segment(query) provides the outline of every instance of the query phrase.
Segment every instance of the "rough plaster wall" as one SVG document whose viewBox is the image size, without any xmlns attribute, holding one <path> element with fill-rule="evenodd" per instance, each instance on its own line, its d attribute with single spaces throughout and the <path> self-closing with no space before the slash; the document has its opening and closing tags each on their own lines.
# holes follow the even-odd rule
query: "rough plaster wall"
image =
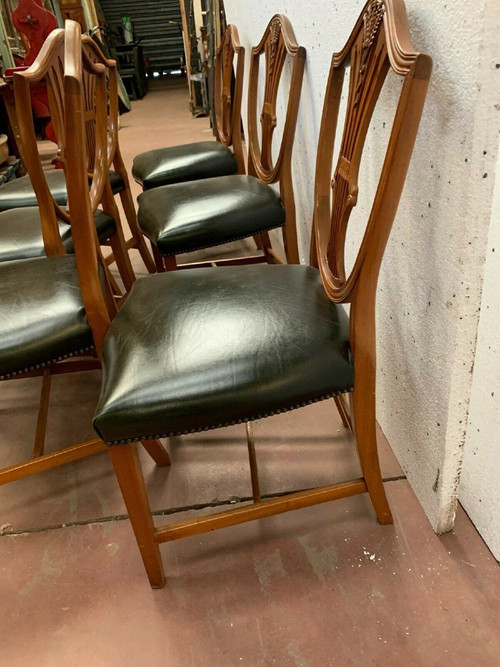
<svg viewBox="0 0 500 667">
<path fill-rule="evenodd" d="M 497 559 L 500 560 L 500 412 L 499 408 L 500 394 L 500 301 L 499 297 L 500 275 L 500 154 L 497 164 L 495 192 L 485 270 L 477 348 L 465 449 L 459 494 L 460 501 Z"/>
<path fill-rule="evenodd" d="M 495 105 L 500 73 L 492 51 L 498 38 L 500 5 L 496 0 L 465 0 L 461 4 L 446 0 L 406 0 L 414 47 L 434 57 L 434 72 L 410 169 L 379 281 L 378 316 L 378 418 L 436 532 L 445 532 L 453 525 L 472 377 L 483 266 L 490 218 L 499 112 Z M 307 48 L 307 62 L 294 153 L 294 175 L 302 262 L 308 260 L 315 158 L 325 84 L 332 52 L 342 47 L 364 3 L 360 0 L 310 0 L 307 4 L 282 0 L 225 0 L 228 21 L 236 24 L 248 56 L 251 45 L 257 43 L 272 13 L 285 13 L 292 22 L 298 42 Z M 367 178 L 357 212 L 359 218 L 366 214 L 380 162 L 380 148 L 387 141 L 392 110 L 384 104 L 373 122 L 373 136 L 368 141 L 362 172 Z M 350 236 L 353 245 L 360 234 L 355 232 Z M 388 91 L 396 84 L 389 80 Z"/>
</svg>

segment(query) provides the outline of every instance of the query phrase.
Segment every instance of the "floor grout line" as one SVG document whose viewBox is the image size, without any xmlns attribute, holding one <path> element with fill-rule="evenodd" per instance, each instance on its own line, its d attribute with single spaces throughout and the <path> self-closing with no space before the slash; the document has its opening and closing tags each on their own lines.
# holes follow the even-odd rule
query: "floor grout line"
<svg viewBox="0 0 500 667">
<path fill-rule="evenodd" d="M 120 514 L 104 517 L 63 523 L 31 528 L 15 530 L 0 533 L 0 537 L 18 536 L 27 534 L 47 532 L 72 527 L 123 521 L 129 518 L 128 514 Z M 252 501 L 252 496 L 243 496 L 203 503 L 152 511 L 152 516 L 166 516 L 189 511 L 196 511 L 205 509 L 237 504 Z M 262 495 L 262 500 L 285 496 L 294 493 L 310 490 L 310 487 Z M 405 480 L 405 475 L 384 478 L 384 483 Z"/>
</svg>

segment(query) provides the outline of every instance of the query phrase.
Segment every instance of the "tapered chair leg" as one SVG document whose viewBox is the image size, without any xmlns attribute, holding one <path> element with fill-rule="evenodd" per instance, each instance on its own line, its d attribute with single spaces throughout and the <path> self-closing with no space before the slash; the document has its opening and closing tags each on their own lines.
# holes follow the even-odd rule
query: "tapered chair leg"
<svg viewBox="0 0 500 667">
<path fill-rule="evenodd" d="M 170 457 L 167 451 L 159 439 L 154 439 L 152 440 L 142 440 L 141 442 L 144 448 L 155 462 L 158 467 L 170 466 L 171 462 Z"/>
<path fill-rule="evenodd" d="M 115 203 L 111 188 L 108 181 L 104 190 L 102 203 L 104 211 L 114 219 L 116 224 L 116 232 L 109 240 L 117 267 L 127 292 L 130 290 L 136 278 L 132 266 L 124 237 L 118 208 Z"/>
<path fill-rule="evenodd" d="M 178 269 L 177 261 L 175 256 L 171 255 L 172 256 L 166 256 L 162 259 L 164 259 L 164 265 L 166 269 L 166 271 L 174 271 Z"/>
<path fill-rule="evenodd" d="M 154 243 L 151 243 L 154 261 L 156 268 L 156 270 L 158 273 L 166 271 L 163 257 Z"/>
<path fill-rule="evenodd" d="M 129 189 L 126 188 L 120 193 L 120 197 L 127 222 L 133 236 L 135 246 L 139 252 L 144 263 L 149 273 L 155 273 L 156 269 L 155 264 L 148 249 L 144 238 L 138 225 L 137 218 L 132 196 Z"/>
<path fill-rule="evenodd" d="M 152 588 L 163 588 L 165 584 L 165 577 L 158 543 L 155 538 L 155 529 L 143 476 L 135 444 L 111 446 L 109 451 L 116 475 L 129 516 L 144 565 Z"/>
<path fill-rule="evenodd" d="M 255 448 L 255 442 L 252 422 L 246 422 L 246 432 L 250 469 L 251 475 L 252 491 L 254 502 L 261 502 L 261 494 L 258 473 L 258 469 Z"/>
<path fill-rule="evenodd" d="M 349 408 L 345 399 L 345 395 L 334 396 L 334 401 L 344 426 L 346 429 L 353 430 Z"/>
<path fill-rule="evenodd" d="M 51 382 L 52 376 L 50 368 L 46 368 L 43 373 L 42 380 L 42 384 L 35 439 L 33 453 L 33 457 L 38 457 L 43 456 L 44 452 L 49 406 Z"/>
<path fill-rule="evenodd" d="M 374 377 L 370 377 L 370 373 L 363 370 L 356 375 L 355 384 L 355 390 L 352 395 L 352 402 L 354 429 L 363 476 L 375 511 L 379 522 L 383 525 L 394 523 L 383 484 L 377 448 L 376 433 Z"/>
</svg>

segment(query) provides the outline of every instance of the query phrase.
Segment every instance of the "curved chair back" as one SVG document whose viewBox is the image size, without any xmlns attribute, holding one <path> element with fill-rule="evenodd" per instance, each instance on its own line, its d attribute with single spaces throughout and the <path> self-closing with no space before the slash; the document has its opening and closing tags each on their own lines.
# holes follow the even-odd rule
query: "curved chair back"
<svg viewBox="0 0 500 667">
<path fill-rule="evenodd" d="M 290 263 L 299 263 L 297 242 L 296 221 L 291 166 L 292 153 L 306 53 L 304 48 L 297 44 L 289 21 L 285 16 L 277 14 L 271 19 L 259 44 L 252 49 L 249 83 L 248 110 L 248 132 L 249 158 L 248 173 L 257 177 L 265 183 L 270 184 L 279 181 L 281 197 L 286 211 L 286 220 L 284 230 L 284 242 L 287 259 Z M 277 97 L 282 73 L 287 55 L 293 61 L 293 67 L 289 88 L 288 99 L 282 137 L 276 161 L 273 160 L 272 139 L 278 123 L 277 108 Z M 261 130 L 259 138 L 257 114 L 260 58 L 263 54 L 265 58 L 263 101 L 260 116 Z"/>
<path fill-rule="evenodd" d="M 108 84 L 112 85 L 113 77 L 109 75 L 114 70 L 91 40 L 82 41 L 80 25 L 73 21 L 65 21 L 65 55 L 64 96 L 66 118 L 72 118 L 72 125 L 77 131 L 66 132 L 66 151 L 67 161 L 71 168 L 71 178 L 67 180 L 68 199 L 71 215 L 75 222 L 72 228 L 78 272 L 83 299 L 97 354 L 100 356 L 103 340 L 115 309 L 109 283 L 102 287 L 105 265 L 100 249 L 93 219 L 93 206 L 95 201 L 100 199 L 104 187 L 108 180 L 108 167 L 115 129 L 108 124 Z M 94 158 L 94 166 L 92 182 L 89 192 L 88 172 L 89 136 L 85 126 L 88 121 L 86 93 L 90 88 L 93 92 L 95 110 L 92 151 Z"/>
<path fill-rule="evenodd" d="M 58 29 L 51 32 L 47 38 L 35 61 L 27 70 L 14 73 L 13 78 L 17 128 L 22 148 L 23 159 L 28 170 L 38 203 L 42 225 L 42 233 L 46 255 L 63 254 L 65 250 L 60 236 L 57 219 L 61 211 L 63 221 L 67 218 L 55 201 L 48 186 L 40 159 L 31 109 L 30 88 L 44 80 L 47 84 L 53 126 L 58 137 L 64 136 L 64 107 L 62 83 L 64 72 L 64 29 Z M 59 157 L 64 161 L 64 144 L 59 145 Z"/>
<path fill-rule="evenodd" d="M 95 82 L 93 74 L 87 68 L 92 69 L 91 63 L 105 67 L 108 100 L 107 104 L 108 134 L 107 167 L 109 174 L 113 168 L 121 181 L 120 196 L 125 214 L 132 236 L 127 243 L 127 247 L 134 247 L 138 249 L 149 272 L 155 272 L 154 263 L 148 251 L 137 223 L 137 219 L 129 182 L 129 176 L 121 155 L 118 136 L 119 123 L 118 84 L 118 73 L 116 61 L 106 58 L 99 46 L 89 35 L 81 35 L 81 42 L 84 60 L 87 64 L 83 69 L 84 101 L 86 139 L 87 151 L 87 169 L 90 177 L 94 177 L 95 167 L 95 135 L 96 127 L 95 104 Z M 104 209 L 118 223 L 121 217 L 115 202 L 109 177 L 104 184 L 102 201 L 98 202 L 94 197 L 92 206 L 102 203 Z M 128 259 L 123 270 L 127 272 L 128 276 L 125 282 L 136 279 Z M 123 237 L 121 228 L 118 234 Z"/>
<path fill-rule="evenodd" d="M 111 317 L 116 311 L 107 277 L 109 273 L 101 252 L 93 215 L 102 200 L 105 188 L 109 186 L 108 170 L 116 149 L 117 119 L 117 99 L 115 62 L 106 59 L 90 38 L 82 42 L 81 29 L 78 23 L 67 21 L 64 29 L 53 31 L 47 39 L 36 61 L 28 70 L 14 74 L 14 90 L 18 111 L 19 130 L 24 150 L 24 159 L 38 200 L 45 248 L 47 255 L 65 253 L 56 219 L 71 223 L 81 287 L 87 315 L 98 349 Z M 30 104 L 30 87 L 43 79 L 47 83 L 54 127 L 59 140 L 59 156 L 66 172 L 69 159 L 71 171 L 66 180 L 68 195 L 68 211 L 64 210 L 55 202 L 49 189 L 39 157 Z M 81 110 L 68 109 L 67 103 L 73 101 L 74 95 L 68 95 L 68 77 L 65 71 L 67 53 L 71 54 L 69 63 L 78 62 L 82 75 L 78 98 L 83 105 Z M 83 123 L 83 135 L 66 132 L 65 118 L 76 112 Z M 79 142 L 78 157 L 74 158 L 74 147 L 70 140 Z M 94 108 L 90 121 L 88 111 L 90 103 Z M 89 162 L 94 164 L 89 180 Z M 88 131 L 88 123 L 92 122 L 92 132 Z M 72 195 L 77 187 L 78 195 Z"/>
<path fill-rule="evenodd" d="M 88 171 L 92 175 L 95 168 L 95 136 L 97 119 L 95 99 L 96 91 L 96 78 L 92 70 L 94 65 L 102 64 L 106 70 L 106 83 L 108 99 L 108 107 L 107 111 L 109 128 L 108 129 L 107 169 L 111 168 L 115 157 L 118 143 L 118 119 L 119 115 L 118 102 L 118 82 L 116 61 L 107 59 L 94 40 L 87 35 L 81 35 L 81 41 L 83 52 L 83 57 L 87 65 L 83 70 L 85 125 L 87 145 Z"/>
<path fill-rule="evenodd" d="M 233 25 L 227 25 L 223 38 L 217 50 L 215 61 L 215 92 L 214 96 L 215 110 L 216 137 L 219 142 L 228 147 L 232 145 L 235 158 L 238 165 L 238 173 L 245 173 L 245 166 L 243 154 L 241 130 L 241 106 L 244 70 L 245 49 L 240 44 L 237 28 Z M 234 71 L 234 63 L 236 57 L 236 66 Z"/>
<path fill-rule="evenodd" d="M 106 59 L 93 40 L 86 36 L 81 42 L 89 72 L 85 69 L 84 86 L 86 142 L 84 149 L 86 161 L 86 171 L 90 186 L 90 197 L 92 212 L 96 214 L 98 207 L 102 204 L 104 211 L 115 222 L 115 230 L 105 242 L 109 242 L 113 251 L 107 259 L 107 263 L 116 262 L 126 289 L 130 289 L 135 277 L 127 252 L 118 210 L 115 204 L 109 176 L 109 169 L 118 156 L 118 104 L 116 63 Z M 39 158 L 37 142 L 30 104 L 30 92 L 32 87 L 43 81 L 47 89 L 54 131 L 58 144 L 58 162 L 63 166 L 66 184 L 69 180 L 66 165 L 64 90 L 64 50 L 65 30 L 52 31 L 34 64 L 25 71 L 13 73 L 13 85 L 17 111 L 16 118 L 20 142 L 23 147 L 23 157 L 37 200 L 41 215 L 44 243 L 46 254 L 57 254 L 65 252 L 58 230 L 58 220 L 72 225 L 70 212 L 58 204 L 52 194 Z M 103 69 L 106 78 L 104 90 L 107 120 L 107 145 L 101 156 L 96 154 L 96 127 L 95 104 L 97 92 L 95 80 L 90 71 Z M 125 188 L 127 175 L 121 177 Z M 114 289 L 119 294 L 119 287 L 114 282 Z M 121 172 L 124 165 L 120 162 Z"/>
<path fill-rule="evenodd" d="M 376 286 L 382 258 L 398 205 L 417 132 L 433 63 L 429 56 L 415 52 L 412 47 L 403 0 L 368 0 L 343 50 L 333 55 L 327 86 L 318 149 L 315 188 L 315 201 L 311 262 L 319 267 L 326 291 L 333 302 L 352 302 L 350 340 L 355 358 L 361 361 L 356 367 L 362 369 L 372 368 L 374 381 L 375 345 L 375 304 Z M 362 241 L 352 269 L 347 276 L 345 268 L 345 240 L 351 212 L 357 202 L 359 168 L 366 137 L 375 106 L 387 74 L 392 69 L 403 81 L 380 177 Z M 349 64 L 350 70 L 345 119 L 338 160 L 331 178 L 334 143 L 345 72 Z"/>
</svg>

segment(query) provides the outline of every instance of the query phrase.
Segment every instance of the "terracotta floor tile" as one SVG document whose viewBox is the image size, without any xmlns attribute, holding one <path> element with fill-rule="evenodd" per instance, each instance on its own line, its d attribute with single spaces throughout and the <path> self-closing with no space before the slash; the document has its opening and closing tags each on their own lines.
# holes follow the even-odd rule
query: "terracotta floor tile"
<svg viewBox="0 0 500 667">
<path fill-rule="evenodd" d="M 352 498 L 176 542 L 162 547 L 168 581 L 165 589 L 153 592 L 148 586 L 128 522 L 110 522 L 0 538 L 2 657 L 4 664 L 71 665 L 230 665 L 426 665 L 497 665 L 500 652 L 500 637 L 494 622 L 500 611 L 500 585 L 498 567 L 461 511 L 455 532 L 444 537 L 434 536 L 406 480 L 386 484 L 395 517 L 395 527 L 379 527 L 365 497 Z"/>
</svg>

